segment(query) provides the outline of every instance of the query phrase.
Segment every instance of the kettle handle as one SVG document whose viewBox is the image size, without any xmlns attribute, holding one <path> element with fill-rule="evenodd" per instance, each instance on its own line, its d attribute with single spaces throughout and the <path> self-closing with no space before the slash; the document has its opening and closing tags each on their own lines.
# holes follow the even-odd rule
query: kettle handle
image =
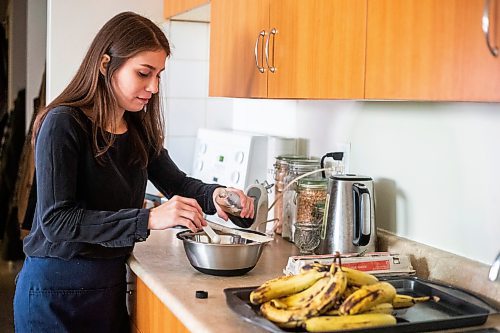
<svg viewBox="0 0 500 333">
<path fill-rule="evenodd" d="M 354 183 L 352 189 L 353 187 L 353 196 L 354 210 L 353 237 L 352 244 L 358 246 L 365 246 L 369 243 L 371 234 L 371 208 L 370 193 L 368 189 L 364 184 L 358 183 Z"/>
</svg>

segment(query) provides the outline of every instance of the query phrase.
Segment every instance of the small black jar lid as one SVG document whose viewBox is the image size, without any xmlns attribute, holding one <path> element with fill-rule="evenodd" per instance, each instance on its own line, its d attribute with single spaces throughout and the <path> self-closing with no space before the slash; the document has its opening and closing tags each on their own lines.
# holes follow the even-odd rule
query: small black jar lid
<svg viewBox="0 0 500 333">
<path fill-rule="evenodd" d="M 200 299 L 204 299 L 208 298 L 208 292 L 203 290 L 197 290 L 195 294 L 196 298 Z"/>
</svg>

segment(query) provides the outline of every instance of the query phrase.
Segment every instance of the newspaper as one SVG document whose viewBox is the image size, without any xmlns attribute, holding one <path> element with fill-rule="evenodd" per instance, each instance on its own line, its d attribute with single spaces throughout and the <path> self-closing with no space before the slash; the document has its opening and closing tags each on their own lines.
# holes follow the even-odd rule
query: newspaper
<svg viewBox="0 0 500 333">
<path fill-rule="evenodd" d="M 341 254 L 341 262 L 342 266 L 356 269 L 367 272 L 376 276 L 383 277 L 397 277 L 414 275 L 415 271 L 412 266 L 408 256 L 395 253 L 383 252 L 370 252 L 361 255 L 357 253 Z M 334 254 L 316 255 L 294 256 L 289 257 L 287 265 L 283 271 L 285 275 L 293 275 L 298 274 L 303 266 L 314 263 L 331 264 L 337 256 Z"/>
</svg>

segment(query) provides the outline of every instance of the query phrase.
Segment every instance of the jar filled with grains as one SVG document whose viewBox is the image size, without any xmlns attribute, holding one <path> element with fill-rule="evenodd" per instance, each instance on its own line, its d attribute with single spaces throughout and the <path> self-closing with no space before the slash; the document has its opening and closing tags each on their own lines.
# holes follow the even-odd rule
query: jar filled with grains
<svg viewBox="0 0 500 333">
<path fill-rule="evenodd" d="M 315 214 L 315 208 L 318 203 L 324 203 L 326 198 L 327 186 L 327 179 L 309 179 L 305 178 L 305 179 L 299 181 L 297 187 L 297 210 L 296 221 L 301 223 L 310 222 L 316 222 Z"/>
<path fill-rule="evenodd" d="M 305 160 L 299 160 L 289 161 L 289 169 L 284 182 L 285 187 L 289 186 L 283 194 L 283 212 L 282 235 L 283 238 L 293 242 L 294 229 L 294 225 L 296 221 L 297 207 L 296 192 L 297 194 L 297 182 L 293 181 L 298 177 L 312 171 L 319 170 L 320 168 L 320 159 L 312 158 Z M 317 172 L 301 179 L 321 179 L 321 172 Z"/>
<path fill-rule="evenodd" d="M 276 234 L 282 234 L 283 208 L 283 201 L 281 195 L 285 186 L 285 178 L 288 172 L 289 166 L 289 161 L 306 159 L 307 157 L 303 156 L 287 155 L 284 155 L 276 157 L 274 165 L 275 194 L 274 213 L 274 217 L 276 221 L 273 228 Z"/>
</svg>

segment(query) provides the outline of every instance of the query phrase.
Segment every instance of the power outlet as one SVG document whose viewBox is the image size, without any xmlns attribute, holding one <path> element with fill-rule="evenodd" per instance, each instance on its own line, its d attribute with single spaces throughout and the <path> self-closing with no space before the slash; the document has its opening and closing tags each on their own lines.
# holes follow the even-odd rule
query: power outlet
<svg viewBox="0 0 500 333">
<path fill-rule="evenodd" d="M 333 152 L 341 152 L 343 153 L 343 157 L 342 161 L 344 166 L 344 172 L 342 173 L 346 174 L 350 172 L 350 156 L 351 146 L 350 142 L 340 142 L 336 143 L 333 143 L 330 147 L 328 151 L 328 153 Z M 334 161 L 333 158 L 325 158 L 324 163 L 324 167 L 330 167 L 332 166 Z M 328 178 L 331 174 L 327 173 L 326 171 L 326 175 Z"/>
</svg>

